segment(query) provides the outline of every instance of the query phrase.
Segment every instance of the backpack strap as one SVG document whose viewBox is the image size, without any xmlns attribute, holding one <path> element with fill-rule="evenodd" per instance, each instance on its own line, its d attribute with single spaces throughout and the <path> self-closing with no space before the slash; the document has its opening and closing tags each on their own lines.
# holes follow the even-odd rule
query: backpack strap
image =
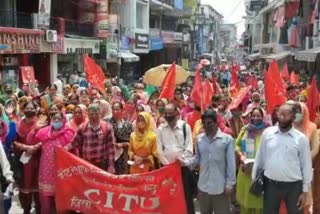
<svg viewBox="0 0 320 214">
<path fill-rule="evenodd" d="M 186 133 L 187 135 L 186 130 L 186 123 L 184 123 L 182 128 L 183 128 L 184 144 L 185 147 L 186 141 L 186 136 L 187 138 Z"/>
</svg>

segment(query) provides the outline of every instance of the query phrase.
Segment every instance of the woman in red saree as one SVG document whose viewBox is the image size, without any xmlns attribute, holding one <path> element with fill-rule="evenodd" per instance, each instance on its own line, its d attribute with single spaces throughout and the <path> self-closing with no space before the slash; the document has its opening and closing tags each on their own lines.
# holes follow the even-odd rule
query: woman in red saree
<svg viewBox="0 0 320 214">
<path fill-rule="evenodd" d="M 34 201 L 35 205 L 36 213 L 40 213 L 40 205 L 38 191 L 38 175 L 40 156 L 40 152 L 33 154 L 28 163 L 21 165 L 21 179 L 18 183 L 19 187 L 19 198 L 20 202 L 25 214 L 29 214 L 31 209 L 32 202 Z M 28 152 L 28 146 L 38 143 L 36 142 L 27 141 L 27 135 L 34 129 L 36 125 L 38 120 L 36 114 L 37 105 L 33 101 L 29 101 L 22 107 L 25 116 L 22 120 L 18 122 L 17 127 L 17 139 L 15 143 L 14 142 L 16 152 L 20 157 L 23 152 Z"/>
</svg>

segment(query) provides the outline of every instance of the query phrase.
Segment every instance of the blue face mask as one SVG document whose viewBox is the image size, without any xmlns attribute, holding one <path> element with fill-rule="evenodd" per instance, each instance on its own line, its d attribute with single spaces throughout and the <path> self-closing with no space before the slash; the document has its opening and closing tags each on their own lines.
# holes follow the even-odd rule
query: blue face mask
<svg viewBox="0 0 320 214">
<path fill-rule="evenodd" d="M 295 118 L 294 122 L 300 123 L 302 121 L 303 117 L 301 113 L 297 113 L 295 114 Z"/>
<path fill-rule="evenodd" d="M 63 124 L 62 122 L 52 122 L 52 127 L 56 130 L 60 130 L 62 128 Z"/>
<path fill-rule="evenodd" d="M 264 126 L 263 120 L 261 119 L 252 119 L 251 122 L 251 124 L 255 126 L 256 128 L 260 128 L 263 124 Z"/>
</svg>

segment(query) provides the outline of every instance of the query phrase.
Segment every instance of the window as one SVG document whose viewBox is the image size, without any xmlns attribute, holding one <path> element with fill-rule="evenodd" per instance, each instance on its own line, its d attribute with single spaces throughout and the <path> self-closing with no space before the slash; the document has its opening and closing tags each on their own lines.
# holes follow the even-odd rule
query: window
<svg viewBox="0 0 320 214">
<path fill-rule="evenodd" d="M 149 21 L 147 11 L 148 13 L 147 9 L 147 5 L 139 2 L 137 2 L 136 11 L 136 28 L 138 29 L 142 29 L 146 28 L 147 21 Z"/>
</svg>

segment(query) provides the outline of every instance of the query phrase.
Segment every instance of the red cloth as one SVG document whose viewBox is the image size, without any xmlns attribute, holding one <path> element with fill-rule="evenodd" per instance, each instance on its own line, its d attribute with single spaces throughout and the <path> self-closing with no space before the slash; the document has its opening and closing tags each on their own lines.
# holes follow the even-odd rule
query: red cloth
<svg viewBox="0 0 320 214">
<path fill-rule="evenodd" d="M 209 80 L 207 78 L 203 86 L 203 98 L 202 105 L 201 109 L 204 111 L 205 110 L 211 105 L 211 101 L 213 94 L 213 89 L 211 84 Z"/>
<path fill-rule="evenodd" d="M 286 102 L 285 91 L 282 78 L 281 78 L 277 62 L 273 61 L 270 65 L 268 70 L 265 74 L 265 80 L 264 78 L 265 84 L 265 98 L 267 102 L 267 109 L 269 114 L 271 114 L 276 106 L 284 104 Z"/>
<path fill-rule="evenodd" d="M 233 132 L 232 131 L 229 127 L 226 126 L 226 122 L 221 114 L 217 114 L 218 118 L 217 116 L 218 127 L 221 131 L 232 136 Z"/>
<path fill-rule="evenodd" d="M 284 80 L 289 81 L 290 79 L 290 77 L 288 69 L 287 63 L 284 63 L 282 71 L 282 76 Z"/>
<path fill-rule="evenodd" d="M 201 76 L 201 72 L 202 66 L 199 65 L 199 66 L 196 72 L 195 76 L 195 80 L 193 89 L 190 96 L 197 106 L 201 107 L 202 105 L 202 89 Z"/>
<path fill-rule="evenodd" d="M 84 55 L 83 61 L 84 65 L 84 69 L 86 74 L 86 78 L 88 82 L 103 94 L 106 96 L 105 86 L 104 84 L 106 80 L 106 78 L 100 66 L 96 64 L 94 60 L 87 55 Z"/>
<path fill-rule="evenodd" d="M 311 84 L 311 86 L 308 92 L 307 105 L 309 112 L 309 118 L 311 122 L 314 122 L 317 116 L 317 108 L 319 104 L 319 92 L 317 86 L 317 82 L 315 77 L 313 77 Z"/>
<path fill-rule="evenodd" d="M 240 91 L 241 87 L 241 85 L 237 75 L 237 71 L 235 67 L 233 68 L 235 69 L 233 69 L 231 74 L 230 89 L 229 88 L 230 92 L 230 96 L 233 97 Z"/>
<path fill-rule="evenodd" d="M 196 112 L 195 110 L 187 114 L 186 119 L 186 121 L 190 126 L 193 133 L 194 127 L 196 122 L 201 119 L 201 113 L 197 111 Z"/>
<path fill-rule="evenodd" d="M 162 83 L 162 89 L 161 93 L 159 97 L 159 99 L 165 98 L 169 100 L 173 100 L 174 98 L 175 87 L 176 77 L 176 66 L 175 61 L 171 66 L 168 72 L 167 73 L 165 78 Z"/>
<path fill-rule="evenodd" d="M 292 71 L 290 75 L 290 83 L 295 85 L 298 84 L 299 84 L 299 80 L 300 78 L 299 74 L 296 74 L 295 71 Z"/>
<path fill-rule="evenodd" d="M 216 80 L 216 78 L 214 74 L 212 76 L 212 80 L 213 92 L 214 96 L 216 94 L 222 94 L 222 90 Z"/>
<path fill-rule="evenodd" d="M 37 192 L 38 190 L 38 176 L 39 170 L 40 154 L 41 156 L 40 151 L 32 156 L 28 163 L 22 165 L 22 178 L 19 182 L 19 187 L 20 191 L 24 193 L 28 193 Z M 25 119 L 22 119 L 17 125 L 17 142 L 27 145 L 34 145 L 39 142 L 33 141 L 27 141 L 27 136 L 32 130 L 36 124 L 38 119 L 34 119 L 31 123 L 27 123 Z M 20 151 L 17 153 L 21 153 Z"/>
</svg>

